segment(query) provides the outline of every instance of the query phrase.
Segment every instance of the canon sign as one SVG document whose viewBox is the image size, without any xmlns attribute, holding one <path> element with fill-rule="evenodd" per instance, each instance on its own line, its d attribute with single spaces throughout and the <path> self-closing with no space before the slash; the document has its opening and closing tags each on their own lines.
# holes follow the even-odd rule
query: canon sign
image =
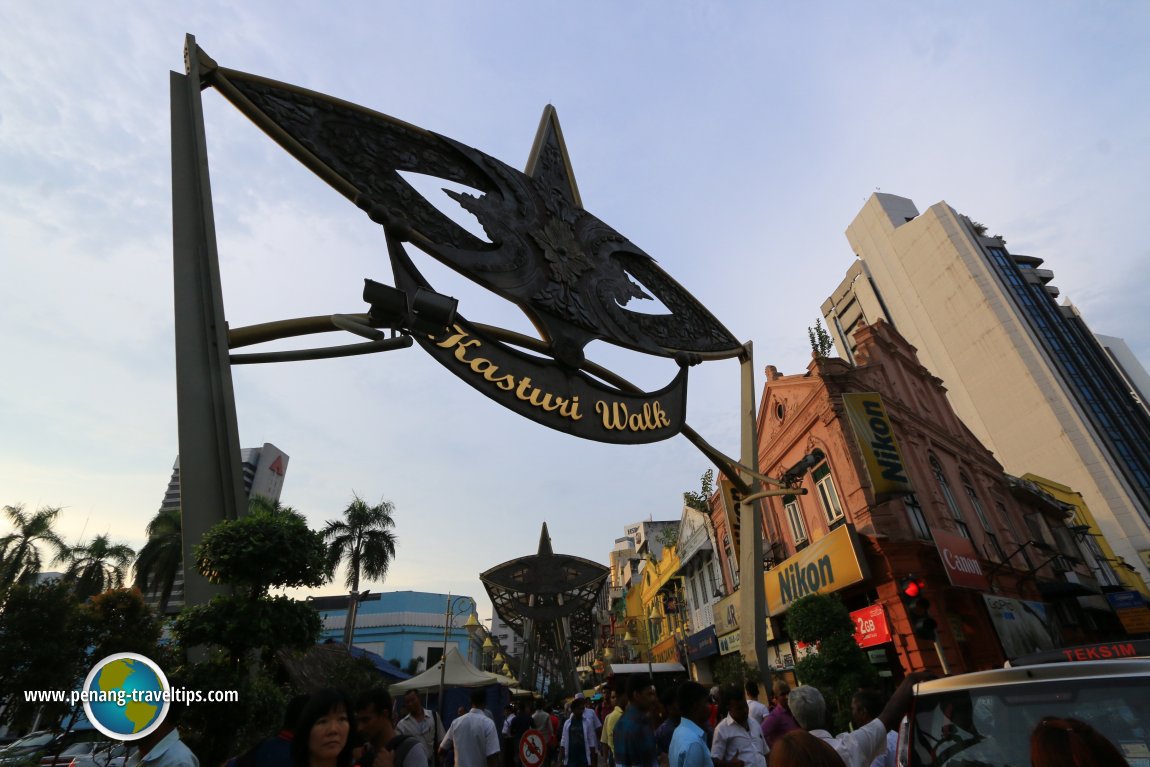
<svg viewBox="0 0 1150 767">
<path fill-rule="evenodd" d="M 949 579 L 952 585 L 984 591 L 989 589 L 989 582 L 983 572 L 980 562 L 970 539 L 945 531 L 937 529 L 933 531 L 938 552 L 942 560 Z"/>
<path fill-rule="evenodd" d="M 948 548 L 944 548 L 942 554 L 943 558 L 948 569 L 954 570 L 974 575 L 982 575 L 982 570 L 977 560 L 970 557 L 954 553 Z"/>
</svg>

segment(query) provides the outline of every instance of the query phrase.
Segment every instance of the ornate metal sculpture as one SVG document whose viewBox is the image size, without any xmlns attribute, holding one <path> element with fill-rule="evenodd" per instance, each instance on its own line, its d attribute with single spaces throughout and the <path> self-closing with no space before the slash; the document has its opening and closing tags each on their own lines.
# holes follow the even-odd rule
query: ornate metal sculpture
<svg viewBox="0 0 1150 767">
<path fill-rule="evenodd" d="M 575 658 L 593 649 L 595 626 L 592 611 L 610 571 L 604 566 L 583 558 L 554 554 L 546 523 L 543 523 L 537 554 L 511 560 L 482 573 L 480 577 L 500 618 L 524 638 L 527 650 L 523 659 L 520 682 L 529 689 L 534 687 L 537 661 L 541 654 L 556 660 L 561 676 L 570 691 L 576 689 Z"/>
<path fill-rule="evenodd" d="M 398 288 L 430 288 L 402 244 L 410 243 L 465 276 L 516 304 L 528 315 L 543 339 L 533 339 L 459 319 L 445 336 L 415 335 L 416 341 L 463 380 L 505 406 L 551 428 L 599 441 L 632 443 L 662 440 L 679 433 L 684 427 L 688 365 L 706 357 L 728 357 L 740 354 L 744 348 L 718 320 L 638 247 L 582 207 L 554 108 L 545 109 L 526 174 L 457 141 L 332 97 L 220 67 L 196 47 L 205 84 L 212 85 L 286 149 L 383 226 Z M 675 358 L 683 369 L 666 388 L 650 393 L 609 385 L 585 372 L 584 346 L 596 339 L 649 354 Z M 444 192 L 479 221 L 489 239 L 478 238 L 446 216 L 404 179 L 403 171 L 437 177 L 473 188 L 478 194 Z M 651 315 L 627 309 L 632 300 L 650 300 L 654 294 L 670 312 Z M 547 354 L 548 360 L 519 351 L 512 344 Z"/>
</svg>

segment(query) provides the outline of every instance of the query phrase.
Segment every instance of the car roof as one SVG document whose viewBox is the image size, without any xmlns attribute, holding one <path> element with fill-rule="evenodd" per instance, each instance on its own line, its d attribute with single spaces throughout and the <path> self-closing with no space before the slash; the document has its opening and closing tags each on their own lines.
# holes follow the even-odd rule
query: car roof
<svg viewBox="0 0 1150 767">
<path fill-rule="evenodd" d="M 1150 676 L 1150 658 L 1135 658 L 1131 659 L 1078 662 L 1062 662 L 980 671 L 946 677 L 919 683 L 916 688 L 916 695 L 923 695 L 958 690 L 1016 684 L 1028 682 L 1138 676 Z"/>
</svg>

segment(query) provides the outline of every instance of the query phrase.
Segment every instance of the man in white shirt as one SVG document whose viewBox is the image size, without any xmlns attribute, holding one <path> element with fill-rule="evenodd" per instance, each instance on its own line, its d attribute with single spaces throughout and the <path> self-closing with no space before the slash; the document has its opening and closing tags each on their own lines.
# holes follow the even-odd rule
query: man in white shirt
<svg viewBox="0 0 1150 767">
<path fill-rule="evenodd" d="M 760 727 L 752 725 L 749 719 L 749 709 L 742 690 L 735 687 L 730 687 L 720 691 L 719 711 L 728 715 L 718 723 L 713 734 L 711 753 L 715 767 L 766 767 L 766 757 L 768 750 L 762 735 Z"/>
<path fill-rule="evenodd" d="M 454 750 L 456 767 L 499 767 L 501 749 L 499 735 L 493 722 L 484 712 L 484 705 L 486 697 L 486 688 L 475 688 L 471 694 L 471 711 L 453 720 L 439 747 L 440 758 L 445 757 L 448 750 Z"/>
<path fill-rule="evenodd" d="M 745 688 L 748 710 L 748 716 L 752 726 L 761 729 L 763 720 L 769 713 L 768 707 L 758 700 L 759 694 L 759 688 L 757 682 L 752 679 L 748 679 L 745 684 Z"/>
<path fill-rule="evenodd" d="M 856 729 L 876 718 L 883 708 L 883 702 L 882 697 L 878 691 L 873 689 L 859 689 L 853 696 L 851 702 L 851 716 L 852 724 Z M 897 751 L 898 733 L 896 729 L 891 729 L 887 734 L 887 743 L 885 752 L 880 753 L 878 757 L 872 762 L 871 767 L 897 767 Z"/>
<path fill-rule="evenodd" d="M 593 711 L 585 708 L 585 696 L 577 692 L 571 704 L 571 714 L 563 726 L 559 749 L 559 761 L 562 767 L 596 767 L 597 759 L 596 732 L 599 728 L 599 722 Z"/>
<path fill-rule="evenodd" d="M 788 699 L 790 710 L 800 727 L 831 745 L 843 760 L 847 767 L 868 767 L 886 748 L 888 731 L 895 728 L 909 709 L 916 683 L 934 677 L 928 672 L 915 672 L 906 676 L 879 716 L 853 731 L 833 736 L 825 728 L 826 702 L 818 688 L 805 685 L 791 690 Z"/>
<path fill-rule="evenodd" d="M 445 733 L 443 725 L 436 712 L 424 710 L 418 691 L 410 690 L 403 696 L 403 702 L 406 714 L 396 725 L 395 729 L 398 733 L 415 737 L 421 741 L 429 755 L 434 755 L 437 751 L 436 745 L 443 739 Z"/>
</svg>

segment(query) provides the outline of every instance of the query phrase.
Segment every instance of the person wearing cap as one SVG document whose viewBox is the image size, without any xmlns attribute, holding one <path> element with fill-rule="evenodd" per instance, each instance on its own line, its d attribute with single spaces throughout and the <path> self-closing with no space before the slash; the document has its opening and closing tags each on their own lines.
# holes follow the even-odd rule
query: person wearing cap
<svg viewBox="0 0 1150 767">
<path fill-rule="evenodd" d="M 596 767 L 597 761 L 596 736 L 600 724 L 592 711 L 586 710 L 586 701 L 583 693 L 576 693 L 571 704 L 571 715 L 564 724 L 559 749 L 559 760 L 562 767 Z"/>
</svg>

